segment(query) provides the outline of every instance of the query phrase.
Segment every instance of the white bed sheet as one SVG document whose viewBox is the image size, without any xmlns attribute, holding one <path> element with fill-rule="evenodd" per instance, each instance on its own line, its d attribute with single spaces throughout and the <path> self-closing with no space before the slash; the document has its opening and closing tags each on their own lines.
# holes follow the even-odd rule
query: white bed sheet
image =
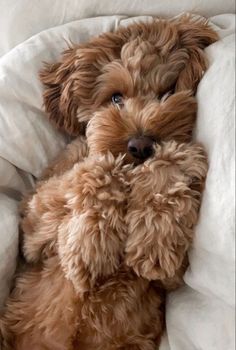
<svg viewBox="0 0 236 350">
<path fill-rule="evenodd" d="M 119 5 L 108 6 L 105 11 L 100 5 L 96 6 L 94 1 L 80 2 L 80 7 L 72 0 L 64 1 L 68 5 L 61 8 L 55 2 L 50 14 L 43 15 L 50 1 L 43 0 L 40 6 L 25 0 L 14 2 L 9 21 L 0 22 L 0 54 L 4 55 L 0 59 L 0 242 L 0 304 L 2 304 L 7 294 L 17 255 L 18 219 L 17 207 L 20 194 L 32 185 L 43 169 L 68 142 L 65 136 L 54 129 L 45 117 L 42 107 L 42 88 L 37 78 L 37 73 L 43 61 L 54 61 L 66 46 L 64 39 L 81 42 L 102 31 L 113 30 L 120 24 L 124 24 L 130 20 L 127 15 L 147 14 L 176 15 L 181 11 L 197 8 L 196 12 L 210 15 L 226 12 L 233 12 L 232 2 L 227 0 L 223 6 L 218 2 L 212 0 L 203 6 L 200 1 L 183 2 L 183 9 L 177 1 L 173 7 L 168 7 L 168 2 L 161 1 L 157 6 L 147 0 L 134 2 L 137 6 L 128 7 L 123 1 Z M 195 137 L 205 145 L 209 155 L 210 165 L 195 242 L 190 254 L 190 266 L 185 276 L 186 286 L 169 295 L 167 306 L 167 337 L 163 339 L 162 350 L 234 350 L 234 296 L 235 288 L 234 213 L 235 209 L 234 196 L 234 166 L 235 146 L 234 142 L 235 80 L 235 16 L 231 13 L 213 17 L 210 19 L 220 33 L 221 40 L 207 49 L 210 66 L 199 87 L 198 92 L 199 111 Z M 9 9 L 9 2 L 0 0 L 2 14 Z M 118 13 L 121 15 L 94 18 L 92 14 L 103 14 Z M 33 13 L 27 23 L 25 17 L 30 6 Z M 4 39 L 1 27 L 11 28 Z M 93 18 L 74 20 L 86 16 Z M 94 9 L 87 7 L 88 2 Z M 11 25 L 15 19 L 15 27 Z"/>
<path fill-rule="evenodd" d="M 131 16 L 148 15 L 169 17 L 174 16 L 182 12 L 190 12 L 208 17 L 226 13 L 235 13 L 235 0 L 206 0 L 160 0 L 156 1 L 150 0 L 131 0 L 133 1 L 121 0 L 114 1 L 108 0 L 42 0 L 38 1 L 26 0 L 0 0 L 0 56 L 7 52 L 15 46 L 43 30 L 81 19 L 101 16 L 122 15 Z"/>
</svg>

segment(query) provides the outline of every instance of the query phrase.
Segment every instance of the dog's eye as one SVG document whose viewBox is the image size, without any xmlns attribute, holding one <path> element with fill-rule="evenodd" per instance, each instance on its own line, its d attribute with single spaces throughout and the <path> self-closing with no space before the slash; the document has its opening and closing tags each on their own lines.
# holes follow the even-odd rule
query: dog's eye
<svg viewBox="0 0 236 350">
<path fill-rule="evenodd" d="M 121 94 L 120 93 L 116 93 L 112 95 L 111 99 L 113 104 L 120 106 L 124 105 L 123 104 L 123 98 Z"/>
</svg>

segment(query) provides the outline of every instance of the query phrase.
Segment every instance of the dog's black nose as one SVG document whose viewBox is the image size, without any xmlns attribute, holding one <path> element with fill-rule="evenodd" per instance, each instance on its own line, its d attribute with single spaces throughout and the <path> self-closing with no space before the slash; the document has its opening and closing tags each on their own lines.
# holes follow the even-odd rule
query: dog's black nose
<svg viewBox="0 0 236 350">
<path fill-rule="evenodd" d="M 138 158 L 139 159 L 144 160 L 150 157 L 153 153 L 153 146 L 154 142 L 152 138 L 145 136 L 141 136 L 139 137 L 135 137 L 130 139 L 128 143 L 128 151 L 134 158 Z"/>
</svg>

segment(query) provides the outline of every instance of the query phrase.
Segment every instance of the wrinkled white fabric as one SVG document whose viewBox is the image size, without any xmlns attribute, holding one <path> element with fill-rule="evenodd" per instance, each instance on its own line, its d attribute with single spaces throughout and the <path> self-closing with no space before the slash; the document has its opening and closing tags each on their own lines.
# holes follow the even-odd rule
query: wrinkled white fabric
<svg viewBox="0 0 236 350">
<path fill-rule="evenodd" d="M 197 124 L 195 136 L 197 140 L 203 143 L 209 156 L 209 169 L 201 209 L 199 222 L 196 230 L 194 243 L 189 255 L 191 264 L 185 275 L 185 281 L 187 286 L 169 296 L 167 312 L 167 322 L 168 336 L 171 350 L 218 350 L 222 349 L 231 350 L 235 349 L 235 339 L 234 335 L 235 323 L 235 199 L 235 104 L 235 34 L 229 34 L 223 39 L 206 49 L 210 66 L 199 86 L 197 95 L 199 107 Z"/>
<path fill-rule="evenodd" d="M 31 1 L 33 0 L 0 0 L 0 56 L 7 52 L 13 47 L 43 30 L 84 18 L 90 18 L 100 16 L 122 15 L 131 16 L 148 15 L 170 17 L 183 12 L 190 12 L 208 17 L 226 13 L 235 13 L 235 4 L 234 0 L 226 0 L 222 1 L 218 0 L 160 0 L 156 1 L 152 0 L 131 0 L 133 1 L 121 0 L 114 1 L 108 0 L 53 0 L 53 2 L 49 0 Z"/>
<path fill-rule="evenodd" d="M 114 30 L 119 24 L 126 25 L 132 20 L 131 16 L 148 15 L 172 16 L 188 10 L 207 16 L 223 13 L 210 19 L 222 38 L 206 50 L 209 60 L 210 66 L 199 86 L 197 95 L 199 106 L 198 119 L 195 137 L 204 144 L 208 152 L 210 166 L 202 206 L 200 218 L 193 247 L 190 253 L 190 266 L 185 276 L 186 286 L 170 294 L 167 305 L 167 335 L 163 340 L 161 350 L 234 350 L 234 269 L 235 264 L 234 245 L 234 146 L 234 110 L 235 92 L 234 73 L 235 49 L 234 45 L 235 17 L 233 13 L 233 2 L 228 0 L 224 2 L 210 0 L 205 2 L 195 0 L 175 1 L 160 1 L 156 3 L 150 0 L 128 2 L 124 1 L 111 2 L 94 0 L 80 1 L 69 0 L 61 2 L 56 0 L 52 3 L 47 0 L 36 2 L 21 0 L 16 1 L 0 0 L 0 56 L 0 97 L 0 304 L 2 304 L 7 294 L 17 258 L 18 232 L 18 199 L 32 185 L 43 169 L 60 151 L 67 142 L 66 136 L 54 129 L 45 117 L 42 107 L 42 88 L 36 75 L 42 65 L 42 61 L 55 61 L 66 46 L 66 40 L 81 42 L 103 31 Z M 118 14 L 113 16 L 95 17 L 103 15 Z"/>
</svg>

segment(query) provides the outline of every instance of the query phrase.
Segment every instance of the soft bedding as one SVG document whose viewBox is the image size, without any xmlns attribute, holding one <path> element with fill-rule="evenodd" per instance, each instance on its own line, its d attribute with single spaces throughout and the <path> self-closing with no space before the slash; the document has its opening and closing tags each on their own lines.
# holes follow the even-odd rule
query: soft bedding
<svg viewBox="0 0 236 350">
<path fill-rule="evenodd" d="M 2 306 L 7 295 L 16 263 L 18 247 L 18 203 L 22 194 L 31 188 L 44 167 L 56 156 L 69 140 L 66 136 L 54 129 L 45 117 L 42 107 L 42 88 L 36 75 L 42 65 L 42 61 L 54 61 L 67 45 L 67 41 L 81 42 L 103 31 L 113 30 L 120 25 L 124 25 L 134 20 L 148 20 L 151 15 L 172 16 L 184 11 L 194 11 L 198 14 L 211 16 L 210 21 L 220 35 L 220 40 L 206 49 L 210 66 L 199 86 L 197 94 L 199 107 L 195 138 L 203 143 L 209 155 L 209 170 L 196 236 L 193 247 L 189 253 L 190 265 L 185 276 L 186 285 L 177 291 L 170 294 L 167 303 L 167 334 L 162 343 L 162 350 L 234 350 L 234 290 L 235 263 L 234 214 L 235 210 L 234 193 L 234 167 L 235 147 L 234 140 L 235 82 L 235 17 L 233 13 L 233 2 L 227 0 L 222 4 L 212 0 L 204 3 L 197 1 L 179 2 L 161 1 L 156 5 L 150 0 L 134 1 L 129 8 L 124 0 L 108 6 L 108 2 L 92 0 L 79 2 L 67 0 L 61 8 L 57 0 L 50 9 L 50 1 L 35 2 L 23 0 L 15 1 L 0 0 L 2 21 L 0 20 L 0 95 L 0 302 Z M 144 16 L 132 18 L 140 14 Z M 27 10 L 29 16 L 26 21 Z"/>
</svg>

